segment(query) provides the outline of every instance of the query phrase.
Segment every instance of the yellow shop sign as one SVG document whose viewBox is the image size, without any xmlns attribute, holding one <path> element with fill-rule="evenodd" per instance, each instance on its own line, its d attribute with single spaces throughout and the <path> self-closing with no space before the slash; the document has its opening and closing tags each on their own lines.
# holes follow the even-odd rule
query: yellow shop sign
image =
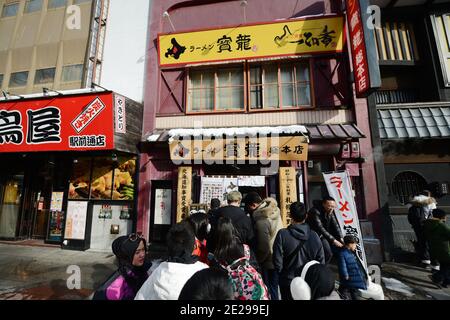
<svg viewBox="0 0 450 320">
<path fill-rule="evenodd" d="M 158 35 L 159 53 L 159 61 L 161 66 L 172 66 L 208 62 L 282 56 L 303 55 L 340 52 L 343 50 L 344 38 L 343 26 L 344 20 L 343 16 L 290 20 L 286 20 L 281 22 L 261 24 L 201 31 L 165 34 Z"/>
</svg>

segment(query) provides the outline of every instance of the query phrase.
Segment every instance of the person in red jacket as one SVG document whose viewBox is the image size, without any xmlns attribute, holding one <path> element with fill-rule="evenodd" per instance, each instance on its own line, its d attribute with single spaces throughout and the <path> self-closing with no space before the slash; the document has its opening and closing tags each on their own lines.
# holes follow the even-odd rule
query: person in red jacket
<svg viewBox="0 0 450 320">
<path fill-rule="evenodd" d="M 208 232 L 209 226 L 208 228 L 209 222 L 208 217 L 206 213 L 198 211 L 190 215 L 187 219 L 188 224 L 190 225 L 195 235 L 195 247 L 193 251 L 193 255 L 198 257 L 200 261 L 204 263 L 208 263 L 208 251 L 206 245 L 206 239 Z"/>
</svg>

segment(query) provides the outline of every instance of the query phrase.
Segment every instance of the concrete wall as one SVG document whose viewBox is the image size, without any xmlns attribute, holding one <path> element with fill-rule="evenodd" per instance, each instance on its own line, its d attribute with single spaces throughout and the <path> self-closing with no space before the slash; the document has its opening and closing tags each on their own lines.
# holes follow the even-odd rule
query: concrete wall
<svg viewBox="0 0 450 320">
<path fill-rule="evenodd" d="M 106 88 L 122 94 L 138 102 L 143 102 L 144 86 L 145 62 L 148 39 L 147 34 L 149 14 L 149 8 L 151 8 L 152 0 L 110 0 L 109 14 L 107 23 L 101 79 L 99 84 Z"/>
</svg>

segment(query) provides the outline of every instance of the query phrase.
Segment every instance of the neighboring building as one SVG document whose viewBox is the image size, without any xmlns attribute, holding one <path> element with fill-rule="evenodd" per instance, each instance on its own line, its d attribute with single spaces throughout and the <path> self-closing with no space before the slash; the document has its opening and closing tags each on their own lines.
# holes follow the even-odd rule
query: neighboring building
<svg viewBox="0 0 450 320">
<path fill-rule="evenodd" d="M 382 87 L 369 101 L 371 106 L 377 109 L 379 133 L 382 143 L 386 184 L 380 190 L 388 195 L 388 204 L 393 223 L 394 246 L 407 251 L 415 251 L 411 242 L 415 236 L 407 220 L 408 202 L 413 196 L 424 189 L 430 190 L 436 198 L 439 207 L 449 212 L 450 206 L 450 14 L 450 0 L 416 0 L 412 1 L 400 0 L 387 1 L 371 0 L 371 4 L 381 6 L 381 27 L 375 30 L 382 83 Z"/>
<path fill-rule="evenodd" d="M 136 226 L 136 199 L 138 146 L 142 132 L 142 109 L 148 17 L 151 1 L 141 0 L 132 2 L 123 0 L 33 0 L 22 1 L 0 0 L 0 85 L 3 92 L 0 101 L 0 239 L 42 239 L 49 243 L 63 244 L 63 248 L 110 250 L 112 241 L 118 236 L 134 231 Z"/>
<path fill-rule="evenodd" d="M 147 60 L 142 152 L 141 157 L 138 229 L 152 241 L 162 241 L 168 227 L 189 213 L 189 208 L 204 206 L 213 195 L 223 196 L 222 183 L 237 185 L 242 194 L 254 190 L 265 196 L 277 197 L 287 223 L 286 206 L 296 199 L 306 202 L 310 208 L 313 200 L 320 199 L 326 192 L 322 172 L 344 169 L 350 170 L 360 218 L 373 221 L 376 236 L 381 239 L 381 227 L 378 196 L 366 99 L 355 99 L 350 77 L 350 56 L 346 42 L 341 52 L 330 50 L 321 39 L 316 46 L 329 49 L 328 53 L 308 51 L 306 42 L 312 34 L 300 35 L 294 24 L 301 20 L 316 24 L 316 32 L 326 32 L 324 19 L 342 16 L 342 6 L 334 1 L 263 0 L 259 1 L 158 1 L 153 2 Z M 278 161 L 280 170 L 260 172 L 260 163 L 209 165 L 203 161 L 192 164 L 174 164 L 173 159 L 190 158 L 189 152 L 198 150 L 184 146 L 180 136 L 197 137 L 213 134 L 218 136 L 218 144 L 226 151 L 226 138 L 234 139 L 241 134 L 262 134 L 275 131 L 281 132 L 281 136 L 301 140 L 307 137 L 309 153 L 305 157 Z M 259 53 L 266 45 L 275 42 L 281 48 L 285 48 L 286 41 L 297 42 L 299 51 L 289 53 L 275 48 L 272 53 Z M 252 144 L 236 142 L 232 148 L 239 148 L 250 156 Z M 252 43 L 258 33 L 263 35 L 259 43 Z M 245 27 L 256 25 L 258 32 Z M 333 29 L 337 36 L 342 30 Z M 219 56 L 223 51 L 227 58 Z M 198 30 L 194 38 L 191 33 Z"/>
<path fill-rule="evenodd" d="M 93 0 L 22 0 L 18 1 L 10 0 L 0 0 L 0 7 L 1 12 L 0 21 L 0 81 L 0 87 L 12 95 L 19 94 L 41 93 L 44 87 L 57 90 L 79 89 L 85 87 L 87 76 L 89 42 L 93 12 Z M 80 9 L 67 10 L 71 5 L 75 5 Z"/>
</svg>

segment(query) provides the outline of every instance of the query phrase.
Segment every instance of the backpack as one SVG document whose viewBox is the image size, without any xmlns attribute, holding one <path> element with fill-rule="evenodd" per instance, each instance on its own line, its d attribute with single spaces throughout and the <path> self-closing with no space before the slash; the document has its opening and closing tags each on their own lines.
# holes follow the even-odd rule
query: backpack
<svg viewBox="0 0 450 320">
<path fill-rule="evenodd" d="M 234 261 L 228 266 L 220 265 L 227 271 L 232 284 L 235 300 L 269 300 L 268 290 L 263 281 L 261 276 L 249 262 L 250 258 L 250 250 L 249 246 L 244 244 L 244 256 Z"/>
</svg>

